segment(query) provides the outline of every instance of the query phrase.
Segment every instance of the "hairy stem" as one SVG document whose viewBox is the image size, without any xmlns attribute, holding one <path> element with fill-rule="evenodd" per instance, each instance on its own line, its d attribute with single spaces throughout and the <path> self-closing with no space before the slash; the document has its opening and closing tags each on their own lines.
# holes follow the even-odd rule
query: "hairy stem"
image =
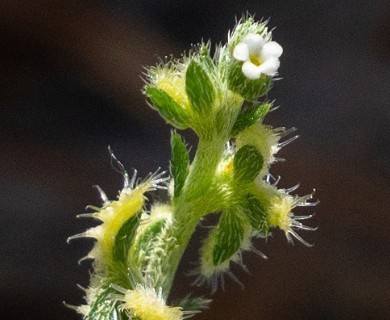
<svg viewBox="0 0 390 320">
<path fill-rule="evenodd" d="M 210 200 L 215 192 L 213 189 L 215 172 L 223 153 L 224 145 L 226 140 L 218 137 L 209 141 L 200 139 L 196 155 L 192 164 L 191 169 L 181 196 L 175 204 L 173 215 L 175 220 L 172 226 L 172 232 L 170 236 L 175 237 L 175 243 L 160 261 L 161 267 L 164 271 L 165 276 L 158 285 L 163 288 L 163 292 L 168 295 L 172 285 L 176 271 L 190 239 L 195 230 L 200 218 L 205 215 L 211 212 L 213 205 Z"/>
</svg>

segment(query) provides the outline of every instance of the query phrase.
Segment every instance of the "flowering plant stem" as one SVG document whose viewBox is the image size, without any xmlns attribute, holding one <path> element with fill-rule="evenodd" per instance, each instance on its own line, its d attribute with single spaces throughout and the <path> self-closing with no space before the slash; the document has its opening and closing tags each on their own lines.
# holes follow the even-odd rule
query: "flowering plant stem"
<svg viewBox="0 0 390 320">
<path fill-rule="evenodd" d="M 294 238 L 306 245 L 311 246 L 295 230 L 315 230 L 299 222 L 312 216 L 295 216 L 292 211 L 296 206 L 313 206 L 317 202 L 310 202 L 312 194 L 300 197 L 291 194 L 299 186 L 277 189 L 278 180 L 269 171 L 272 164 L 277 161 L 276 153 L 284 146 L 295 140 L 298 136 L 281 141 L 296 129 L 273 128 L 262 123 L 273 104 L 266 98 L 280 65 L 279 58 L 283 51 L 282 47 L 272 40 L 265 23 L 259 23 L 249 16 L 242 19 L 230 35 L 227 44 L 217 46 L 215 55 L 211 56 L 210 43 L 201 43 L 181 59 L 164 62 L 147 70 L 145 92 L 151 105 L 173 128 L 171 140 L 171 178 L 158 171 L 141 181 L 137 177 L 135 172 L 131 178 L 110 149 L 112 164 L 123 175 L 124 185 L 116 200 L 109 200 L 101 188 L 97 187 L 103 201 L 103 207 L 88 206 L 95 212 L 79 215 L 100 220 L 99 225 L 68 239 L 87 237 L 96 239 L 93 249 L 84 259 L 93 259 L 93 270 L 89 287 L 85 289 L 85 305 L 74 307 L 87 320 L 183 320 L 208 307 L 210 300 L 189 295 L 170 307 L 168 303 L 175 275 L 183 255 L 198 224 L 207 215 L 217 213 L 218 219 L 202 243 L 198 265 L 193 271 L 198 285 L 209 284 L 214 292 L 223 283 L 225 275 L 240 283 L 230 270 L 231 263 L 236 263 L 244 267 L 242 257 L 243 251 L 251 251 L 265 257 L 252 243 L 252 238 L 267 238 L 275 228 L 282 230 L 290 243 Z M 192 162 L 186 144 L 177 130 L 192 129 L 198 136 L 198 146 Z M 169 200 L 161 203 L 149 203 L 146 194 L 157 189 L 168 189 Z"/>
<path fill-rule="evenodd" d="M 166 258 L 161 263 L 170 266 L 167 277 L 162 286 L 168 294 L 171 288 L 175 273 L 191 237 L 194 233 L 197 225 L 202 217 L 211 212 L 216 212 L 221 209 L 210 199 L 217 198 L 217 191 L 214 184 L 214 174 L 222 157 L 226 140 L 218 137 L 209 141 L 200 140 L 198 146 L 197 151 L 181 195 L 177 200 L 173 207 L 174 226 L 176 239 L 181 245 L 174 248 L 172 252 L 167 252 Z"/>
</svg>

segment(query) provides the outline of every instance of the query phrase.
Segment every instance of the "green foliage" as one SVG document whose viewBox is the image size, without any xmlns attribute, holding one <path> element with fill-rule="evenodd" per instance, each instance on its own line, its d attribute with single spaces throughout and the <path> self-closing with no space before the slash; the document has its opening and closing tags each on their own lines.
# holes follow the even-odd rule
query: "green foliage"
<svg viewBox="0 0 390 320">
<path fill-rule="evenodd" d="M 263 158 L 256 148 L 251 145 L 245 145 L 238 150 L 233 160 L 234 178 L 235 181 L 240 184 L 252 182 L 256 178 L 260 171 L 263 165 Z"/>
<path fill-rule="evenodd" d="M 249 194 L 245 196 L 244 211 L 248 218 L 251 224 L 254 229 L 260 231 L 263 235 L 267 235 L 269 231 L 269 227 L 267 219 L 267 215 L 265 207 L 262 204 L 253 194 Z"/>
<path fill-rule="evenodd" d="M 204 115 L 210 114 L 212 109 L 215 98 L 214 86 L 211 81 L 209 76 L 200 64 L 193 59 L 189 64 L 186 71 L 186 91 L 190 102 L 194 111 L 199 114 Z"/>
<path fill-rule="evenodd" d="M 174 198 L 176 198 L 180 195 L 188 174 L 189 170 L 189 156 L 187 148 L 185 143 L 181 136 L 175 132 L 172 132 L 171 137 L 171 171 L 174 181 Z"/>
<path fill-rule="evenodd" d="M 169 123 L 175 127 L 179 129 L 187 129 L 189 121 L 189 116 L 186 110 L 172 99 L 166 92 L 155 87 L 149 86 L 146 89 L 146 94 L 152 102 L 151 106 L 158 111 L 163 118 Z"/>
<path fill-rule="evenodd" d="M 238 116 L 236 121 L 232 129 L 231 137 L 232 136 L 234 137 L 242 131 L 254 124 L 261 119 L 262 120 L 266 115 L 269 111 L 273 104 L 269 103 L 265 103 L 263 104 L 256 104 L 251 107 L 241 111 Z"/>
</svg>

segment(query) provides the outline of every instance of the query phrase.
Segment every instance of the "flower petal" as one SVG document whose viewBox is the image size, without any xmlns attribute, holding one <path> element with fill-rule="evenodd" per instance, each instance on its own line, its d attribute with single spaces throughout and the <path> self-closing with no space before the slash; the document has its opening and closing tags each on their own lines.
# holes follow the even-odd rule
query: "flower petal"
<svg viewBox="0 0 390 320">
<path fill-rule="evenodd" d="M 247 61 L 249 58 L 249 50 L 248 45 L 242 42 L 235 46 L 233 53 L 233 55 L 236 60 L 243 61 Z"/>
<path fill-rule="evenodd" d="M 243 42 L 248 45 L 249 51 L 252 54 L 258 54 L 261 52 L 261 48 L 262 48 L 266 41 L 262 36 L 258 34 L 250 33 L 243 39 Z"/>
<path fill-rule="evenodd" d="M 279 59 L 275 58 L 268 58 L 263 64 L 259 66 L 259 68 L 261 73 L 270 76 L 275 76 L 280 65 L 280 63 Z"/>
<path fill-rule="evenodd" d="M 261 56 L 263 60 L 267 60 L 269 58 L 278 58 L 282 55 L 283 51 L 283 49 L 278 43 L 274 41 L 270 41 L 270 42 L 265 43 L 261 50 Z"/>
<path fill-rule="evenodd" d="M 251 62 L 249 61 L 245 61 L 242 67 L 242 71 L 245 76 L 249 79 L 254 80 L 259 78 L 261 74 L 261 70 L 260 67 L 262 66 L 259 67 L 255 65 Z"/>
</svg>

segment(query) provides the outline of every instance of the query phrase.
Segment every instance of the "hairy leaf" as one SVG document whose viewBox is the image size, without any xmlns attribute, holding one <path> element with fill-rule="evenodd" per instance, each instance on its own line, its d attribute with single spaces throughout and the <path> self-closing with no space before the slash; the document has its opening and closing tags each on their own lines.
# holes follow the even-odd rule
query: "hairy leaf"
<svg viewBox="0 0 390 320">
<path fill-rule="evenodd" d="M 87 320 L 117 320 L 119 312 L 116 307 L 117 301 L 114 299 L 112 299 L 112 294 L 114 293 L 114 289 L 110 288 L 111 287 L 107 287 L 99 290 L 93 302 L 92 302 L 90 310 L 88 314 L 84 319 Z"/>
<path fill-rule="evenodd" d="M 176 102 L 164 91 L 154 87 L 146 87 L 146 94 L 152 102 L 152 107 L 157 110 L 164 119 L 175 127 L 179 129 L 186 129 L 189 125 L 189 116 L 186 110 Z"/>
<path fill-rule="evenodd" d="M 272 104 L 270 103 L 267 103 L 263 104 L 255 105 L 250 108 L 244 110 L 240 112 L 234 125 L 232 129 L 232 131 L 231 136 L 235 136 L 258 121 L 260 119 L 265 117 L 265 116 L 269 111 L 272 106 Z"/>
<path fill-rule="evenodd" d="M 215 99 L 215 94 L 212 82 L 206 72 L 196 61 L 192 60 L 187 68 L 186 75 L 186 91 L 190 102 L 192 106 L 194 111 L 200 114 L 207 114 L 210 112 Z"/>
<path fill-rule="evenodd" d="M 215 245 L 213 249 L 213 264 L 216 266 L 224 262 L 232 257 L 240 248 L 245 235 L 246 227 L 246 221 L 242 219 L 242 217 L 232 210 L 223 213 L 217 226 L 216 233 L 211 235 L 216 237 L 215 241 Z"/>
</svg>

